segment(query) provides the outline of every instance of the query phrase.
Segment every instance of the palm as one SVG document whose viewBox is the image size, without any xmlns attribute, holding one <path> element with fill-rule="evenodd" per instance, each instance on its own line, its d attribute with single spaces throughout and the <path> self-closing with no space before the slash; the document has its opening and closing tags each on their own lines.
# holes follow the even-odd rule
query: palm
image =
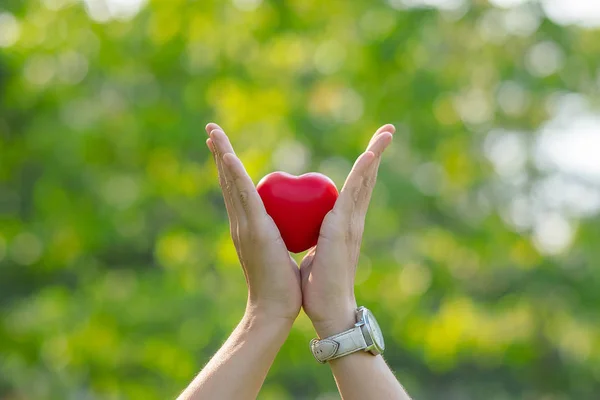
<svg viewBox="0 0 600 400">
<path fill-rule="evenodd" d="M 256 283 L 254 287 L 256 293 L 266 293 L 269 298 L 280 304 L 282 313 L 292 313 L 300 309 L 302 301 L 302 295 L 300 287 L 300 274 L 297 265 L 288 252 L 277 227 L 269 215 L 264 216 L 262 234 L 256 236 L 256 242 L 251 242 L 239 247 L 240 259 L 244 262 L 253 265 L 273 265 L 274 267 L 269 269 L 269 273 L 251 277 Z M 262 251 L 256 252 L 255 246 L 262 246 Z"/>
<path fill-rule="evenodd" d="M 392 139 L 393 125 L 384 125 L 374 135 L 365 152 L 358 158 L 343 187 L 332 211 L 328 213 L 322 224 L 317 245 L 303 259 L 300 266 L 303 307 L 315 326 L 320 325 L 327 325 L 332 321 L 339 319 L 341 314 L 352 316 L 357 304 L 354 295 L 354 280 L 361 244 L 365 217 L 375 181 L 381 155 Z"/>
<path fill-rule="evenodd" d="M 303 259 L 300 266 L 302 279 L 303 307 L 313 320 L 317 321 L 328 318 L 331 309 L 337 309 L 348 304 L 339 304 L 342 302 L 353 301 L 354 294 L 349 289 L 353 287 L 353 283 L 356 266 L 358 249 L 352 248 L 350 252 L 345 242 L 333 239 L 337 236 L 336 231 L 341 225 L 340 217 L 332 211 L 326 217 L 323 222 L 319 239 L 316 247 L 312 249 Z M 345 268 L 327 267 L 340 264 L 346 266 Z M 340 255 L 345 255 L 341 260 Z"/>
<path fill-rule="evenodd" d="M 248 308 L 266 313 L 270 316 L 295 319 L 299 312 L 302 300 L 298 267 L 287 251 L 280 234 L 272 218 L 268 216 L 263 203 L 252 181 L 248 175 L 241 161 L 237 157 L 228 138 L 218 125 L 210 123 L 206 128 L 209 138 L 206 142 L 214 157 L 230 223 L 230 232 L 247 282 L 249 294 Z"/>
</svg>

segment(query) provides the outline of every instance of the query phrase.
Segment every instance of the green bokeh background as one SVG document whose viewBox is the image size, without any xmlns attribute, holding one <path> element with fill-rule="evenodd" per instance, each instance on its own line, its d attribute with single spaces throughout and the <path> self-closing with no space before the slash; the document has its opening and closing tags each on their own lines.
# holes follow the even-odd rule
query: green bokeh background
<svg viewBox="0 0 600 400">
<path fill-rule="evenodd" d="M 173 399 L 218 349 L 243 315 L 246 285 L 231 240 L 213 163 L 205 144 L 204 124 L 213 120 L 225 129 L 255 182 L 273 170 L 326 172 L 340 188 L 352 163 L 379 125 L 390 122 L 397 126 L 397 134 L 383 161 L 367 222 L 356 287 L 358 302 L 372 308 L 386 336 L 387 360 L 414 399 L 596 399 L 600 390 L 600 227 L 597 210 L 576 216 L 549 204 L 551 219 L 569 223 L 570 242 L 549 248 L 533 224 L 510 223 L 503 210 L 518 193 L 535 197 L 534 186 L 551 173 L 537 165 L 531 151 L 540 128 L 553 117 L 549 102 L 562 93 L 576 93 L 593 105 L 599 100 L 600 30 L 558 25 L 546 17 L 539 3 L 526 1 L 518 9 L 525 18 L 514 23 L 514 9 L 498 9 L 484 0 L 449 2 L 446 9 L 403 7 L 401 1 L 246 0 L 222 1 L 152 0 L 137 12 L 100 0 L 1 0 L 0 15 L 0 121 L 0 399 Z M 307 347 L 315 331 L 302 312 L 275 362 L 260 395 L 262 399 L 338 399 L 330 369 L 315 362 Z M 520 184 L 502 178 L 486 151 L 494 128 L 515 131 L 526 158 L 512 160 L 514 147 L 501 153 L 520 168 Z M 569 176 L 594 191 L 598 183 Z"/>
</svg>

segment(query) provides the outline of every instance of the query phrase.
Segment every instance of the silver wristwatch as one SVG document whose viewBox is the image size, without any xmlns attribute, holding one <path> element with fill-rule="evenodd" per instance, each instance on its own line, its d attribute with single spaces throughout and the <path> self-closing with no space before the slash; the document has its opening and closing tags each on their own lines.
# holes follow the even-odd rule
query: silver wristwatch
<svg viewBox="0 0 600 400">
<path fill-rule="evenodd" d="M 310 343 L 310 348 L 316 360 L 321 363 L 347 355 L 361 350 L 371 352 L 374 356 L 383 353 L 385 346 L 384 339 L 380 328 L 373 314 L 366 307 L 359 307 L 356 311 L 356 322 L 353 328 L 349 330 L 321 340 L 313 339 Z"/>
</svg>

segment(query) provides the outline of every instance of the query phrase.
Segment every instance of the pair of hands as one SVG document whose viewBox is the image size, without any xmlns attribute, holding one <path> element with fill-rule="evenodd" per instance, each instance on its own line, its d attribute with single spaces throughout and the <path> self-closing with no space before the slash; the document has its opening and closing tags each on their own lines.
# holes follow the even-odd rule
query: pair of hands
<svg viewBox="0 0 600 400">
<path fill-rule="evenodd" d="M 388 123 L 376 131 L 366 149 L 357 159 L 332 210 L 326 216 L 322 225 L 317 245 L 308 251 L 299 267 L 289 253 L 272 218 L 268 215 L 255 186 L 235 152 L 226 134 L 217 124 L 210 123 L 205 127 L 208 134 L 207 145 L 214 157 L 229 219 L 231 235 L 246 278 L 249 291 L 247 313 L 293 323 L 302 306 L 321 338 L 346 330 L 354 324 L 357 305 L 354 294 L 354 279 L 359 256 L 365 219 L 382 154 L 391 142 L 395 127 Z"/>
</svg>

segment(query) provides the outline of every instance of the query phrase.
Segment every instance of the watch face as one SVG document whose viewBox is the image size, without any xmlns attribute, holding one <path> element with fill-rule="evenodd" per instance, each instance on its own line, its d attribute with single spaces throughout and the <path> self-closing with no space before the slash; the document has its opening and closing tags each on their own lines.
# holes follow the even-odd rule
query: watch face
<svg viewBox="0 0 600 400">
<path fill-rule="evenodd" d="M 382 352 L 385 348 L 385 344 L 382 332 L 375 318 L 372 313 L 368 310 L 368 323 L 371 329 L 372 336 L 376 346 Z"/>
</svg>

